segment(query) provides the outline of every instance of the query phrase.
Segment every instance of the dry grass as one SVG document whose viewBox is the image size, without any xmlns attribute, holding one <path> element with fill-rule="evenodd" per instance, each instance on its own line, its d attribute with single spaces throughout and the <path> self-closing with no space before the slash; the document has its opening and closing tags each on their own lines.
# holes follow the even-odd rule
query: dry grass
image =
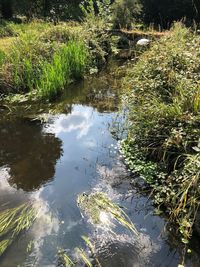
<svg viewBox="0 0 200 267">
<path fill-rule="evenodd" d="M 4 38 L 0 38 L 0 50 L 1 50 L 6 53 L 6 52 L 10 52 L 9 51 L 17 37 L 6 37 Z"/>
</svg>

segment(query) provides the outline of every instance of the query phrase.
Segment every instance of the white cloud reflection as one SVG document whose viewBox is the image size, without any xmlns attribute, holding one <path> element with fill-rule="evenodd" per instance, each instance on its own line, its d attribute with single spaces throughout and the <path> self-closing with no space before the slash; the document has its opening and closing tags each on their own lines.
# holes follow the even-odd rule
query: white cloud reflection
<svg viewBox="0 0 200 267">
<path fill-rule="evenodd" d="M 92 125 L 92 123 L 91 118 L 93 113 L 93 109 L 91 108 L 87 108 L 82 111 L 78 109 L 79 110 L 75 110 L 71 112 L 73 113 L 67 115 L 63 114 L 59 115 L 59 117 L 55 117 L 53 123 L 48 125 L 46 129 L 45 128 L 45 132 L 52 133 L 53 133 L 57 136 L 62 133 L 69 133 L 74 131 L 78 132 L 76 136 L 77 140 L 87 135 L 89 130 Z"/>
<path fill-rule="evenodd" d="M 57 236 L 58 232 L 60 228 L 60 222 L 56 214 L 52 212 L 47 202 L 43 197 L 43 192 L 44 188 L 42 188 L 36 192 L 29 194 L 25 194 L 22 190 L 18 190 L 10 185 L 8 181 L 10 177 L 9 172 L 9 168 L 3 167 L 0 170 L 0 204 L 3 210 L 13 205 L 14 202 L 16 206 L 22 203 L 28 203 L 30 200 L 33 205 L 35 211 L 37 215 L 36 221 L 27 233 L 27 241 L 31 239 L 33 243 L 33 250 L 29 257 L 27 257 L 25 266 L 33 266 L 28 264 L 34 261 L 35 266 L 40 266 L 40 263 L 46 255 L 45 253 L 44 244 L 46 238 L 51 237 Z M 9 262 L 13 260 L 10 258 Z M 51 265 L 45 265 L 45 267 L 49 266 Z M 55 238 L 53 238 L 55 241 L 56 242 Z"/>
</svg>

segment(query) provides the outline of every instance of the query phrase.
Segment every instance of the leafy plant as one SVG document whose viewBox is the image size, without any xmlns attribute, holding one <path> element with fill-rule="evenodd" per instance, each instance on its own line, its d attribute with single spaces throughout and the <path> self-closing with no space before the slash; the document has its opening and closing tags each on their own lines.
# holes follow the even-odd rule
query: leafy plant
<svg viewBox="0 0 200 267">
<path fill-rule="evenodd" d="M 200 59 L 198 49 L 200 42 L 200 38 L 187 29 L 181 24 L 177 22 L 171 30 L 170 34 L 162 38 L 159 42 L 155 42 L 150 49 L 142 54 L 136 65 L 129 68 L 125 82 L 126 92 L 126 102 L 129 109 L 129 138 L 122 143 L 122 150 L 127 160 L 126 161 L 133 171 L 138 173 L 150 183 L 153 189 L 153 193 L 155 202 L 160 208 L 164 206 L 172 221 L 176 221 L 183 236 L 184 240 L 188 240 L 191 235 L 197 213 L 199 212 L 199 201 L 200 197 L 198 188 L 199 184 L 200 127 L 200 104 L 199 69 Z"/>
</svg>

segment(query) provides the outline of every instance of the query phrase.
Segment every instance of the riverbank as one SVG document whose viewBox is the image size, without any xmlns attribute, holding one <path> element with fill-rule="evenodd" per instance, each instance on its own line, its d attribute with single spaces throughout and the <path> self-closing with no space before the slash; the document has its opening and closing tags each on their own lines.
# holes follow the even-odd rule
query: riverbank
<svg viewBox="0 0 200 267">
<path fill-rule="evenodd" d="M 199 162 L 200 154 L 199 135 L 200 116 L 199 77 L 198 69 L 200 64 L 198 49 L 200 38 L 181 25 L 177 23 L 174 28 L 166 34 L 153 33 L 151 48 L 138 53 L 137 60 L 129 64 L 126 78 L 124 84 L 126 99 L 126 104 L 129 110 L 128 126 L 129 130 L 129 136 L 122 144 L 122 151 L 130 168 L 134 173 L 143 177 L 153 190 L 154 201 L 158 208 L 157 212 L 161 213 L 164 211 L 169 216 L 169 220 L 178 224 L 183 243 L 187 243 L 192 234 L 195 224 L 199 228 L 199 224 L 195 223 L 199 207 Z M 37 21 L 27 24 L 6 24 L 4 28 L 0 33 L 1 37 L 0 42 L 0 91 L 5 101 L 0 104 L 1 111 L 7 110 L 12 116 L 26 113 L 26 117 L 32 116 L 33 107 L 32 103 L 35 103 L 34 119 L 44 120 L 39 115 L 48 109 L 47 113 L 55 113 L 58 109 L 57 105 L 42 106 L 46 101 L 54 99 L 60 95 L 71 83 L 81 79 L 86 75 L 94 74 L 105 65 L 108 57 L 116 47 L 112 46 L 120 39 L 113 38 L 101 22 L 94 25 L 81 24 L 72 22 L 55 24 Z M 134 39 L 134 32 L 126 33 L 126 38 Z M 109 98 L 101 102 L 106 106 L 109 102 Z M 65 110 L 64 106 L 59 108 Z M 139 32 L 140 37 L 143 32 Z"/>
<path fill-rule="evenodd" d="M 199 223 L 197 219 L 199 211 L 200 195 L 200 138 L 200 91 L 199 82 L 200 78 L 199 69 L 200 60 L 199 53 L 200 37 L 196 35 L 182 25 L 178 23 L 173 28 L 167 36 L 162 37 L 159 42 L 154 42 L 149 50 L 142 55 L 136 65 L 130 65 L 124 85 L 126 97 L 125 101 L 129 110 L 128 125 L 128 138 L 122 142 L 122 151 L 125 156 L 127 163 L 134 174 L 141 175 L 150 186 L 152 190 L 152 196 L 160 214 L 163 212 L 168 215 L 170 221 L 178 224 L 178 229 L 184 243 L 188 242 L 192 235 L 193 230 L 199 228 Z"/>
<path fill-rule="evenodd" d="M 66 86 L 72 82 L 81 79 L 88 73 L 96 72 L 104 65 L 111 50 L 111 44 L 108 40 L 109 35 L 103 28 L 100 22 L 89 28 L 86 22 L 81 24 L 73 22 L 67 23 L 61 23 L 57 25 L 50 23 L 39 21 L 26 24 L 5 23 L 0 32 L 0 93 L 4 95 L 20 93 L 28 94 L 28 98 L 40 98 L 48 100 L 54 98 L 62 92 Z"/>
</svg>

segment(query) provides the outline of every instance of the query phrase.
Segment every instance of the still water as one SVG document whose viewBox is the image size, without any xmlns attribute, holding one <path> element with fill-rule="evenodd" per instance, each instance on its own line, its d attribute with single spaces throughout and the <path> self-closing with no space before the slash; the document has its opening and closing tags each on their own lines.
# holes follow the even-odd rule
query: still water
<svg viewBox="0 0 200 267">
<path fill-rule="evenodd" d="M 123 162 L 118 150 L 118 137 L 116 132 L 120 126 L 117 121 L 123 120 L 123 114 L 118 113 L 118 102 L 121 89 L 120 84 L 121 77 L 117 68 L 105 71 L 98 76 L 71 86 L 66 93 L 51 109 L 51 115 L 45 115 L 45 121 L 33 120 L 22 115 L 0 120 L 0 210 L 16 206 L 31 200 L 38 211 L 38 217 L 29 231 L 19 236 L 0 259 L 0 267 L 30 266 L 39 267 L 52 267 L 61 266 L 58 257 L 58 250 L 63 249 L 72 256 L 76 247 L 85 247 L 81 235 L 89 236 L 94 242 L 102 267 L 166 267 L 176 267 L 181 262 L 183 251 L 176 234 L 170 231 L 166 224 L 167 220 L 153 214 L 153 207 L 149 199 L 138 187 L 133 181 Z M 113 229 L 114 233 L 106 228 L 100 229 L 91 225 L 81 212 L 76 201 L 78 195 L 84 192 L 90 193 L 99 191 L 106 193 L 112 200 L 123 208 L 131 219 L 139 232 L 138 239 L 128 231 L 117 226 Z M 200 257 L 193 247 L 191 256 L 186 254 L 186 266 L 200 267 Z M 80 264 L 76 266 L 85 266 Z"/>
</svg>

